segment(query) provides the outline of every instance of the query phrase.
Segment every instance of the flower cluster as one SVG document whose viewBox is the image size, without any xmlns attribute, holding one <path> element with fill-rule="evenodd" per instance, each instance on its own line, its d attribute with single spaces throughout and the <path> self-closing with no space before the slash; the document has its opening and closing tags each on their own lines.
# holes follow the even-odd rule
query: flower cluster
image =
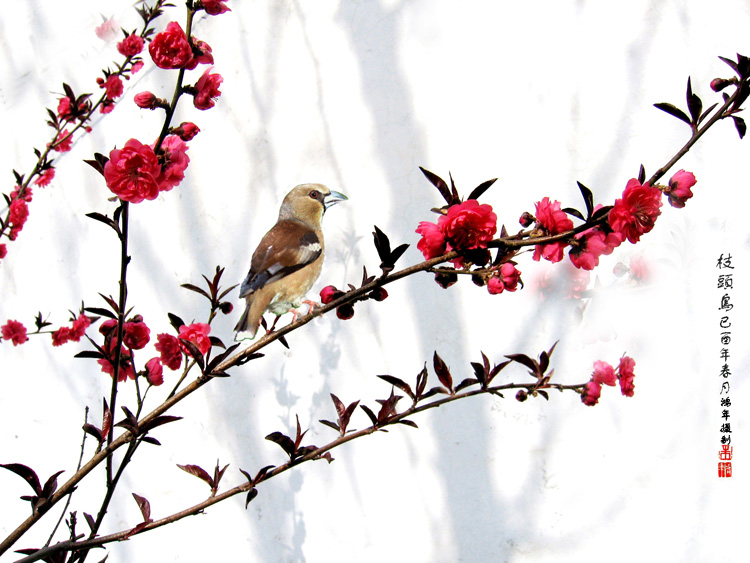
<svg viewBox="0 0 750 563">
<path fill-rule="evenodd" d="M 512 262 L 506 262 L 501 265 L 499 269 L 495 270 L 494 274 L 487 283 L 488 292 L 493 295 L 501 293 L 506 290 L 512 292 L 517 290 L 521 273 Z"/>
<path fill-rule="evenodd" d="M 212 344 L 209 336 L 210 325 L 201 323 L 180 326 L 178 337 L 163 332 L 157 335 L 157 341 L 154 346 L 159 355 L 148 360 L 143 371 L 138 373 L 145 376 L 151 385 L 161 385 L 163 381 L 163 366 L 175 371 L 182 365 L 183 354 L 191 354 L 184 342 L 189 342 L 203 355 L 207 354 Z M 151 332 L 139 314 L 123 323 L 123 336 L 120 351 L 120 366 L 118 374 L 118 381 L 124 381 L 129 378 L 134 380 L 137 375 L 134 366 L 134 352 L 145 348 L 151 339 Z M 101 324 L 99 331 L 104 337 L 104 345 L 99 349 L 105 352 L 98 360 L 103 372 L 113 376 L 116 359 L 116 347 L 118 322 L 114 319 L 109 319 Z"/>
<path fill-rule="evenodd" d="M 105 164 L 103 170 L 105 181 L 110 190 L 122 200 L 133 203 L 139 203 L 145 199 L 154 200 L 160 192 L 170 190 L 181 182 L 184 177 L 184 172 L 189 162 L 189 158 L 186 153 L 188 149 L 187 145 L 178 135 L 168 135 L 156 153 L 153 146 L 146 145 L 135 139 L 130 139 L 122 149 L 114 149 L 110 152 L 109 159 Z"/>
<path fill-rule="evenodd" d="M 450 206 L 445 213 L 438 220 L 437 224 L 429 222 L 420 222 L 416 232 L 423 236 L 417 246 L 427 260 L 451 251 L 464 252 L 469 250 L 484 249 L 493 238 L 497 231 L 497 217 L 489 204 L 480 204 L 474 199 L 470 199 L 464 202 Z"/>
<path fill-rule="evenodd" d="M 623 356 L 620 360 L 619 364 L 616 370 L 613 366 L 603 361 L 594 361 L 594 369 L 590 381 L 585 385 L 581 397 L 582 402 L 589 406 L 593 406 L 597 404 L 601 394 L 602 385 L 614 386 L 619 382 L 621 392 L 624 396 L 631 397 L 634 395 L 634 372 L 635 362 L 631 357 Z"/>
</svg>

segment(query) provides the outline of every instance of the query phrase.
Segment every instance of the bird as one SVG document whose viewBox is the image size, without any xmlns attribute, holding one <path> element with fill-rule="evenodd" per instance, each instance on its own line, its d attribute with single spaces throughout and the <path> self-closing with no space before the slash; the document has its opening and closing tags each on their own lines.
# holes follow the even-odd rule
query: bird
<svg viewBox="0 0 750 563">
<path fill-rule="evenodd" d="M 290 311 L 297 313 L 295 309 L 303 303 L 303 299 L 321 273 L 325 248 L 321 224 L 324 213 L 333 205 L 348 199 L 344 194 L 334 191 L 320 183 L 306 183 L 294 187 L 283 199 L 276 224 L 263 237 L 252 255 L 250 269 L 240 288 L 240 297 L 245 299 L 245 309 L 235 328 L 236 335 L 235 340 L 251 339 L 255 337 L 263 315 L 269 311 L 278 317 Z"/>
</svg>

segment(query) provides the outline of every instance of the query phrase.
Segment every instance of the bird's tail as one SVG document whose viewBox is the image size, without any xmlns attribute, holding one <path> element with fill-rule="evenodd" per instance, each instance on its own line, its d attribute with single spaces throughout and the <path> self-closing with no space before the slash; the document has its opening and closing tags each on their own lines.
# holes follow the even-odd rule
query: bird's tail
<svg viewBox="0 0 750 563">
<path fill-rule="evenodd" d="M 241 340 L 249 338 L 254 338 L 257 331 L 257 326 L 252 326 L 249 318 L 250 308 L 250 304 L 247 304 L 242 315 L 234 329 L 236 333 L 235 340 Z"/>
</svg>

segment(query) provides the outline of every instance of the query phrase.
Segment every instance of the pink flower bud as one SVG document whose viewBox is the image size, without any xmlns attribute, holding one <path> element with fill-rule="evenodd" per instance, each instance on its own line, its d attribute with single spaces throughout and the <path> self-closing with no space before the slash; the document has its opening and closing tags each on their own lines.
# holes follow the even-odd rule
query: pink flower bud
<svg viewBox="0 0 750 563">
<path fill-rule="evenodd" d="M 134 101 L 139 108 L 146 109 L 150 109 L 152 110 L 159 106 L 159 99 L 151 92 L 146 91 L 136 94 L 134 97 Z"/>
</svg>

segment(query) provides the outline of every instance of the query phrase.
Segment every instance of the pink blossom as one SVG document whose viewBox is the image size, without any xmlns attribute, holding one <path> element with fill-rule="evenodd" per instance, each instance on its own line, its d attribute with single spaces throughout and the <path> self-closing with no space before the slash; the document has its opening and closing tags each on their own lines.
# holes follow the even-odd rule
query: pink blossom
<svg viewBox="0 0 750 563">
<path fill-rule="evenodd" d="M 160 358 L 167 367 L 172 370 L 176 370 L 180 367 L 182 358 L 181 347 L 178 339 L 171 335 L 164 333 L 157 335 L 157 343 L 155 346 L 156 350 L 160 352 Z"/>
<path fill-rule="evenodd" d="M 631 398 L 634 394 L 634 385 L 633 381 L 635 376 L 634 372 L 635 362 L 631 357 L 623 356 L 620 360 L 618 368 L 618 377 L 622 394 Z"/>
<path fill-rule="evenodd" d="M 168 135 L 164 140 L 160 149 L 163 162 L 158 180 L 159 188 L 160 191 L 166 191 L 170 190 L 181 182 L 184 177 L 184 172 L 187 167 L 190 160 L 186 153 L 188 147 L 186 143 L 176 135 Z"/>
<path fill-rule="evenodd" d="M 58 101 L 57 116 L 64 121 L 71 121 L 74 119 L 73 110 L 73 105 L 69 97 L 65 96 Z"/>
<path fill-rule="evenodd" d="M 106 97 L 110 100 L 113 100 L 122 95 L 124 89 L 121 77 L 115 74 L 111 74 L 106 79 L 98 78 L 97 82 L 100 86 L 100 88 L 104 88 Z"/>
<path fill-rule="evenodd" d="M 71 337 L 71 329 L 68 327 L 61 327 L 52 333 L 52 345 L 55 347 L 60 346 L 70 341 Z"/>
<path fill-rule="evenodd" d="M 664 193 L 668 196 L 670 205 L 676 208 L 683 208 L 687 199 L 691 198 L 693 195 L 691 188 L 695 185 L 696 181 L 695 176 L 690 172 L 679 170 L 669 179 L 669 186 L 665 189 Z"/>
<path fill-rule="evenodd" d="M 8 221 L 13 228 L 20 231 L 27 219 L 29 214 L 27 202 L 24 198 L 17 198 L 12 200 L 9 209 Z"/>
<path fill-rule="evenodd" d="M 225 4 L 223 0 L 203 0 L 202 4 L 207 14 L 212 15 L 218 15 L 226 12 L 230 10 Z"/>
<path fill-rule="evenodd" d="M 559 234 L 572 229 L 573 225 L 572 221 L 565 212 L 561 210 L 561 205 L 559 201 L 552 202 L 548 197 L 544 197 L 541 201 L 535 203 L 537 227 L 543 236 Z M 552 243 L 540 244 L 535 246 L 533 257 L 534 261 L 539 261 L 542 257 L 554 263 L 562 260 L 563 256 L 563 249 L 567 246 L 567 242 L 561 241 Z"/>
<path fill-rule="evenodd" d="M 586 270 L 593 270 L 599 263 L 599 259 L 601 255 L 607 255 L 611 254 L 613 250 L 623 242 L 624 238 L 622 234 L 615 232 L 604 233 L 600 228 L 596 227 L 575 236 L 576 240 L 569 254 L 572 263 L 578 268 Z"/>
<path fill-rule="evenodd" d="M 439 256 L 446 253 L 446 243 L 444 235 L 438 225 L 430 222 L 422 221 L 419 225 L 415 232 L 423 236 L 418 243 L 417 247 L 422 253 L 426 260 Z"/>
<path fill-rule="evenodd" d="M 192 39 L 193 59 L 186 64 L 185 68 L 189 70 L 196 68 L 198 64 L 214 64 L 214 59 L 212 53 L 212 48 L 204 41 L 193 38 Z"/>
<path fill-rule="evenodd" d="M 491 294 L 497 294 L 501 293 L 505 290 L 513 292 L 516 291 L 520 277 L 521 272 L 510 262 L 505 262 L 492 278 L 488 281 L 488 292 Z"/>
<path fill-rule="evenodd" d="M 156 386 L 163 384 L 163 367 L 160 358 L 155 357 L 150 360 L 146 364 L 146 377 L 150 384 Z"/>
<path fill-rule="evenodd" d="M 489 204 L 479 204 L 477 200 L 470 199 L 462 203 L 450 206 L 446 214 L 441 216 L 438 221 L 438 225 L 443 233 L 448 244 L 452 250 L 461 251 L 486 248 L 488 242 L 490 242 L 497 231 L 497 217 Z"/>
<path fill-rule="evenodd" d="M 55 151 L 62 152 L 67 152 L 71 150 L 72 144 L 72 136 L 67 129 L 62 130 L 64 131 L 58 133 L 53 141 L 47 146 L 51 146 Z"/>
<path fill-rule="evenodd" d="M 601 384 L 605 384 L 613 387 L 617 382 L 617 378 L 613 366 L 601 360 L 594 361 L 594 371 L 592 377 L 592 381 Z"/>
<path fill-rule="evenodd" d="M 136 318 L 137 320 L 125 322 L 123 326 L 123 344 L 133 350 L 139 350 L 144 348 L 150 339 L 150 330 L 142 320 L 139 314 Z"/>
<path fill-rule="evenodd" d="M 6 257 L 7 255 L 7 247 L 4 243 L 0 243 L 0 259 L 2 259 Z"/>
<path fill-rule="evenodd" d="M 135 371 L 132 363 L 132 359 L 130 351 L 124 347 L 121 347 L 120 360 L 118 374 L 118 382 L 122 382 L 129 378 L 135 380 Z M 102 372 L 109 374 L 112 377 L 114 377 L 114 369 L 115 353 L 114 349 L 116 345 L 116 341 L 112 339 L 108 357 L 97 360 L 101 367 Z"/>
<path fill-rule="evenodd" d="M 73 321 L 70 333 L 70 340 L 78 342 L 83 337 L 86 331 L 91 324 L 91 319 L 84 315 L 85 314 L 81 314 Z"/>
<path fill-rule="evenodd" d="M 141 53 L 144 47 L 144 39 L 140 36 L 135 34 L 131 34 L 117 44 L 117 49 L 120 54 L 127 57 L 131 57 Z"/>
<path fill-rule="evenodd" d="M 111 151 L 109 160 L 104 167 L 104 173 L 105 181 L 110 190 L 122 200 L 134 203 L 139 203 L 145 199 L 152 200 L 157 197 L 159 190 L 158 179 L 161 173 L 161 167 L 155 154 L 150 146 L 145 145 L 134 139 L 130 139 L 122 149 L 115 149 Z"/>
<path fill-rule="evenodd" d="M 39 186 L 44 187 L 48 186 L 53 179 L 55 175 L 55 171 L 54 167 L 50 167 L 41 172 L 38 177 L 34 180 L 34 184 Z"/>
<path fill-rule="evenodd" d="M 181 27 L 178 22 L 170 22 L 164 31 L 157 34 L 151 42 L 149 46 L 149 52 L 156 66 L 163 69 L 173 69 L 184 68 L 191 62 L 193 55 L 187 36 Z"/>
<path fill-rule="evenodd" d="M 202 75 L 194 87 L 195 91 L 194 98 L 194 106 L 200 110 L 206 110 L 212 108 L 215 104 L 215 99 L 221 95 L 219 87 L 223 81 L 223 77 L 219 74 L 210 74 L 212 68 L 208 68 Z"/>
<path fill-rule="evenodd" d="M 134 74 L 140 71 L 144 65 L 144 62 L 141 60 L 137 60 L 139 61 L 134 62 L 131 67 L 131 74 Z"/>
<path fill-rule="evenodd" d="M 662 212 L 658 209 L 662 206 L 660 190 L 647 184 L 643 185 L 636 179 L 631 179 L 627 184 L 622 197 L 616 200 L 614 205 L 609 214 L 608 220 L 613 230 L 623 235 L 632 243 L 638 242 L 643 234 L 650 232 L 654 226 L 656 219 Z"/>
<path fill-rule="evenodd" d="M 194 324 L 180 326 L 178 339 L 189 341 L 197 347 L 201 354 L 205 355 L 210 350 L 211 346 L 209 335 L 211 326 L 209 324 L 201 323 L 194 323 Z M 183 351 L 187 353 L 187 349 L 183 346 Z"/>
<path fill-rule="evenodd" d="M 28 339 L 27 330 L 23 324 L 15 320 L 8 320 L 0 329 L 3 340 L 11 340 L 14 346 L 16 346 L 25 343 Z"/>
<path fill-rule="evenodd" d="M 99 26 L 95 27 L 95 33 L 99 39 L 104 41 L 108 41 L 112 40 L 116 36 L 118 32 L 117 25 L 114 19 L 112 18 L 106 20 Z"/>
<path fill-rule="evenodd" d="M 585 386 L 581 395 L 581 399 L 584 404 L 588 406 L 593 406 L 597 404 L 599 399 L 601 395 L 601 384 L 591 379 Z"/>
</svg>

